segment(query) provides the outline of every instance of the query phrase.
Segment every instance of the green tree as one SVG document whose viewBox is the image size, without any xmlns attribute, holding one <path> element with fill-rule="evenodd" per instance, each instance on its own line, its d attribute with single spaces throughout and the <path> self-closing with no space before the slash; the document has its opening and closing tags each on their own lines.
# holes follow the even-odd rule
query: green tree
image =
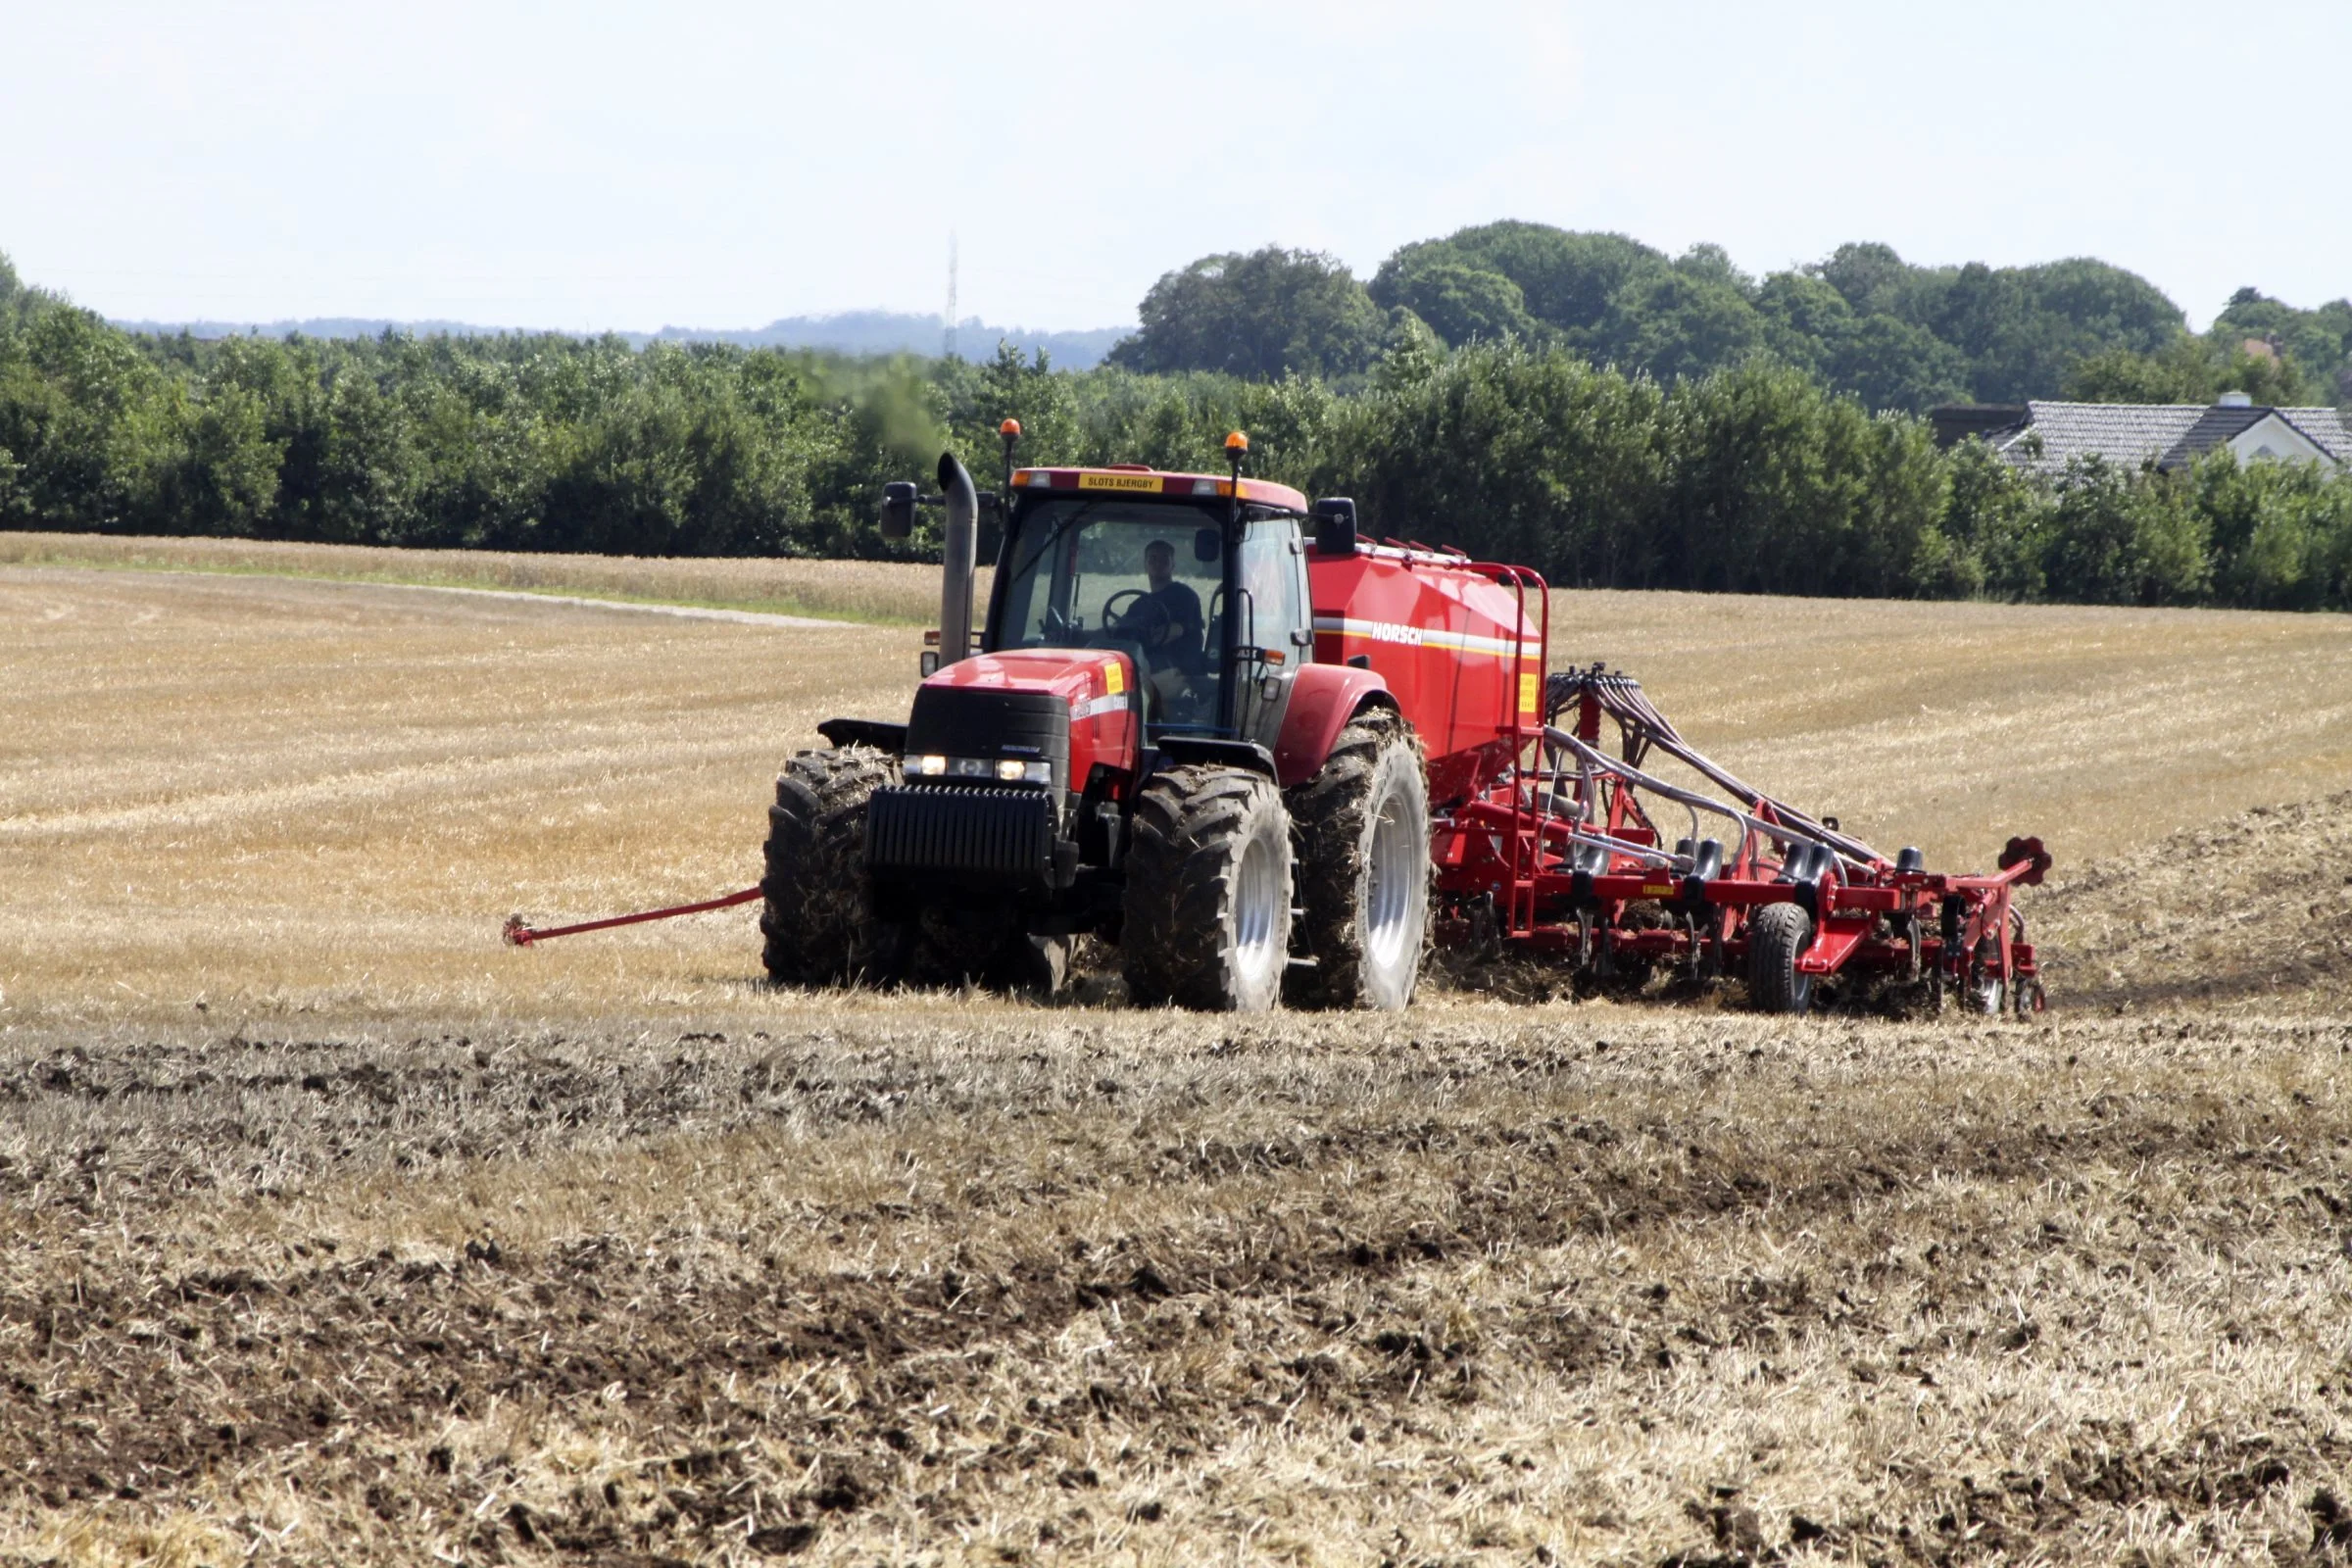
<svg viewBox="0 0 2352 1568">
<path fill-rule="evenodd" d="M 1208 256 L 1159 278 L 1139 306 L 1140 331 L 1113 348 L 1109 362 L 1120 368 L 1147 372 L 1212 370 L 1254 379 L 1276 379 L 1287 373 L 1344 377 L 1367 369 L 1380 349 L 1386 323 L 1378 308 L 1342 263 L 1325 254 L 1269 247 L 1252 253 Z"/>
<path fill-rule="evenodd" d="M 1859 318 L 1842 297 L 1824 280 L 1805 271 L 1785 271 L 1768 274 L 1754 295 L 1753 306 L 1762 319 L 1766 346 L 1785 363 L 1819 373 L 1835 354 L 1837 347 L 1852 334 Z"/>
<path fill-rule="evenodd" d="M 2049 491 L 2000 458 L 1981 439 L 1961 441 L 1945 458 L 1947 487 L 1937 530 L 1947 545 L 1924 558 L 1917 590 L 1928 597 L 1985 597 L 2015 601 L 2039 599 L 2046 588 L 2041 560 L 2047 546 L 2052 509 Z"/>
<path fill-rule="evenodd" d="M 1614 296 L 1638 278 L 1667 270 L 1669 264 L 1664 254 L 1620 234 L 1571 231 L 1524 221 L 1502 221 L 1462 229 L 1443 239 L 1407 244 L 1390 257 L 1374 279 L 1375 296 L 1420 267 L 1449 263 L 1500 275 L 1520 289 L 1524 309 L 1532 318 L 1569 335 L 1572 340 L 1599 325 Z"/>
<path fill-rule="evenodd" d="M 1021 466 L 1050 466 L 1077 462 L 1083 441 L 1074 381 L 1054 371 L 1043 350 L 1032 359 L 1010 343 L 1001 343 L 994 358 L 981 366 L 970 389 L 969 402 L 958 408 L 953 420 L 956 445 L 983 489 L 995 484 L 1002 463 L 1001 425 L 1007 417 L 1018 421 L 1022 429 L 1014 460 Z"/>
<path fill-rule="evenodd" d="M 1385 370 L 1380 386 L 1335 411 L 1331 454 L 1319 488 L 1355 496 L 1371 532 L 1455 544 L 1485 558 L 1528 563 L 1561 583 L 1601 585 L 1649 582 L 1658 570 L 1655 519 L 1666 461 L 1659 445 L 1660 391 L 1653 381 L 1592 368 L 1575 355 L 1512 343 L 1475 347 L 1443 359 L 1415 356 Z"/>
<path fill-rule="evenodd" d="M 1592 338 L 1595 357 L 1668 381 L 1733 366 L 1766 346 L 1766 322 L 1736 285 L 1706 271 L 1671 270 L 1638 279 L 1619 292 Z"/>
<path fill-rule="evenodd" d="M 2336 300 L 2310 311 L 2296 310 L 2250 287 L 2237 290 L 2207 334 L 2208 341 L 2223 354 L 2242 352 L 2248 340 L 2264 343 L 2315 382 L 2303 395 L 2318 400 L 2352 406 L 2352 300 Z"/>
<path fill-rule="evenodd" d="M 1937 527 L 1945 497 L 1934 442 L 1915 419 L 1872 416 L 1855 401 L 1831 395 L 1811 378 L 1786 367 L 1759 363 L 1682 384 L 1672 391 L 1664 415 L 1666 447 L 1674 456 L 1665 519 L 1668 575 L 1677 585 L 1718 590 L 1886 595 L 1913 591 L 1922 553 L 1940 555 Z"/>
<path fill-rule="evenodd" d="M 2203 346 L 2184 334 L 2158 354 L 2142 354 L 2127 348 L 2108 349 L 2082 358 L 2067 372 L 2061 394 L 2068 401 L 2127 404 L 2173 404 L 2211 403 L 2217 390 L 2213 367 Z"/>
<path fill-rule="evenodd" d="M 1891 247 L 1875 241 L 1841 244 L 1828 259 L 1805 270 L 1834 288 L 1858 317 L 1886 315 L 1920 323 L 1924 320 L 1924 297 L 1932 293 L 1940 280 L 1933 270 L 1912 267 Z"/>
<path fill-rule="evenodd" d="M 1888 315 L 1875 315 L 1859 318 L 1848 332 L 1835 342 L 1822 371 L 1833 386 L 1857 396 L 1869 408 L 1923 413 L 1939 404 L 1964 400 L 1968 394 L 1969 368 L 1965 357 L 1922 327 Z"/>
<path fill-rule="evenodd" d="M 2065 376 L 2063 396 L 2074 401 L 2137 404 L 2210 404 L 2226 391 L 2242 391 L 2258 406 L 2300 406 L 2309 402 L 2315 393 L 2293 362 L 2281 354 L 2251 354 L 2239 344 L 2196 338 L 2182 332 L 2157 354 L 2145 354 L 2123 348 L 2106 350 L 2079 360 Z"/>
<path fill-rule="evenodd" d="M 407 410 L 398 399 L 386 397 L 370 377 L 347 375 L 338 378 L 326 395 L 317 463 L 315 510 L 307 520 L 304 536 L 339 542 L 392 544 L 415 542 L 417 503 L 426 478 L 412 437 Z"/>
<path fill-rule="evenodd" d="M 189 533 L 248 537 L 262 532 L 274 501 L 282 448 L 267 435 L 265 404 L 257 395 L 232 383 L 216 386 L 186 413 L 187 424 L 178 470 L 161 500 L 161 510 L 183 520 Z"/>
<path fill-rule="evenodd" d="M 2212 553 L 2215 595 L 2221 602 L 2252 608 L 2294 610 L 2345 608 L 2344 583 L 2337 570 L 2347 545 L 2352 545 L 2352 483 L 2312 464 L 2260 461 L 2241 466 L 2227 448 L 2219 448 L 2201 461 L 2188 478 L 2194 506 L 2202 517 Z"/>
<path fill-rule="evenodd" d="M 2156 473 L 2132 474 L 2092 458 L 2072 464 L 2056 489 L 2042 569 L 2049 597 L 2069 602 L 2137 605 L 2189 604 L 2203 599 L 2212 585 L 2206 516 L 2190 503 L 2183 487 Z"/>
<path fill-rule="evenodd" d="M 1450 346 L 1512 337 L 1531 339 L 1538 335 L 1539 324 L 1528 312 L 1521 288 L 1501 273 L 1434 253 L 1424 253 L 1402 268 L 1384 267 L 1371 287 L 1372 299 L 1384 309 L 1406 308 Z"/>
<path fill-rule="evenodd" d="M 1975 262 L 1961 269 L 1936 299 L 1929 326 L 1970 359 L 1972 392 L 1980 401 L 2015 403 L 2049 394 L 2077 362 L 2107 349 L 2121 348 L 2143 354 L 2158 353 L 2184 328 L 2180 310 L 2142 278 L 2101 262 L 2080 259 L 2032 268 L 1995 270 Z"/>
</svg>

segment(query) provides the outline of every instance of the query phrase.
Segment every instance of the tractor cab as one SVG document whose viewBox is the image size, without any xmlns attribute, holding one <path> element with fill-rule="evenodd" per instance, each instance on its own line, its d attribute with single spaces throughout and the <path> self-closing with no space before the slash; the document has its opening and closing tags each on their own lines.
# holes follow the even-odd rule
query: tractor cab
<svg viewBox="0 0 2352 1568">
<path fill-rule="evenodd" d="M 1311 655 L 1313 635 L 1300 524 L 1306 500 L 1286 487 L 1250 480 L 1237 480 L 1122 467 L 1102 469 L 1023 469 L 1013 473 L 994 590 L 981 640 L 982 655 L 1052 649 L 1115 653 L 1130 663 L 1147 745 L 1184 737 L 1254 742 L 1272 751 L 1296 668 Z"/>
</svg>

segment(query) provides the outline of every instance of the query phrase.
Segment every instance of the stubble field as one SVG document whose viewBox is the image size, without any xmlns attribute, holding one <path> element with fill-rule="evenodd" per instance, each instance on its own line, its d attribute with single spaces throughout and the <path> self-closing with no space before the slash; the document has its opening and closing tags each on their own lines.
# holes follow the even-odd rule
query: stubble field
<svg viewBox="0 0 2352 1568">
<path fill-rule="evenodd" d="M 1403 1016 L 1220 1020 L 938 995 L 814 997 L 761 988 L 748 910 L 515 952 L 496 943 L 508 911 L 562 918 L 714 894 L 753 880 L 768 778 L 821 715 L 902 707 L 916 636 L 887 624 L 813 629 L 240 574 L 0 565 L 0 1554 L 30 1561 L 1200 1561 L 2321 1560 L 2352 1550 L 2352 1107 L 2338 1083 L 2352 1026 L 2352 627 L 2340 618 L 1575 594 L 1554 605 L 1558 656 L 1629 666 L 1691 738 L 1760 783 L 1943 863 L 1983 862 L 2010 832 L 2041 832 L 2060 868 L 2027 909 L 2051 952 L 2055 1011 L 2041 1022 L 1801 1020 L 1439 993 Z M 580 589 L 625 580 L 628 564 L 584 564 Z M 774 607 L 767 592 L 670 596 Z"/>
</svg>

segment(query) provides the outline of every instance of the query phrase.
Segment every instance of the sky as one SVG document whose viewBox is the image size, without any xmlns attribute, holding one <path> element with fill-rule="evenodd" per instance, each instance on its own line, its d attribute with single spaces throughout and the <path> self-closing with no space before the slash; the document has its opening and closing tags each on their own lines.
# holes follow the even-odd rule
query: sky
<svg viewBox="0 0 2352 1568">
<path fill-rule="evenodd" d="M 2304 307 L 2352 293 L 2351 0 L 2230 9 L 2157 0 L 1968 7 L 1904 3 L 1396 3 L 959 4 L 406 0 L 400 5 L 0 0 L 0 245 L 24 276 L 117 318 L 378 317 L 567 329 L 757 326 L 778 317 L 870 308 L 939 312 L 955 237 L 961 315 L 1043 330 L 1124 324 L 1155 277 L 1203 254 L 1275 244 L 1332 252 L 1366 278 L 1398 244 L 1503 218 L 1624 232 L 1673 253 L 1711 240 L 1754 272 L 1820 259 L 1845 240 L 1885 240 L 1913 262 L 2021 264 L 2091 254 L 2147 275 L 2202 325 L 2245 283 Z"/>
</svg>

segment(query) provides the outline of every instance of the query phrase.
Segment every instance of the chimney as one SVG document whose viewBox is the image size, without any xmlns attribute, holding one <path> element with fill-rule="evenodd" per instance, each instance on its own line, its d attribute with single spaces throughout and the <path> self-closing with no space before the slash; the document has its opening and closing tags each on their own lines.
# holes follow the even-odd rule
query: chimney
<svg viewBox="0 0 2352 1568">
<path fill-rule="evenodd" d="M 2226 408 L 2248 408 L 2252 406 L 2250 394 L 2239 390 L 2230 390 L 2220 394 L 2215 407 Z"/>
</svg>

